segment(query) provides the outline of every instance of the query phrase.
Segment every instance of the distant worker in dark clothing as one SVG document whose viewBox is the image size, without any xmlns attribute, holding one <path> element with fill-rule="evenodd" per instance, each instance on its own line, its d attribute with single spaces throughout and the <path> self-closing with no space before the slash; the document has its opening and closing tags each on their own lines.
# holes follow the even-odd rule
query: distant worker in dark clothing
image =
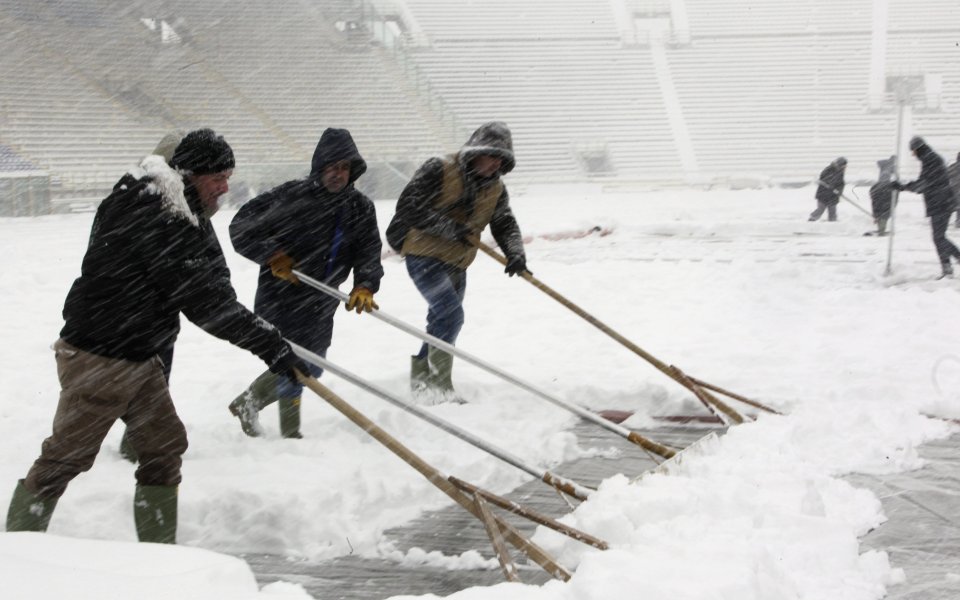
<svg viewBox="0 0 960 600">
<path fill-rule="evenodd" d="M 947 167 L 948 178 L 956 200 L 957 202 L 957 214 L 955 224 L 956 227 L 960 227 L 960 153 L 958 153 L 956 161 Z"/>
<path fill-rule="evenodd" d="M 828 221 L 837 221 L 837 206 L 845 184 L 844 177 L 847 160 L 843 157 L 839 157 L 829 164 L 820 174 L 818 181 L 818 187 L 815 197 L 817 201 L 817 207 L 809 216 L 809 221 L 818 221 L 826 210 L 828 214 Z"/>
<path fill-rule="evenodd" d="M 951 277 L 953 273 L 950 257 L 960 260 L 960 251 L 945 235 L 952 214 L 956 209 L 956 200 L 948 178 L 944 160 L 920 137 L 916 136 L 911 139 L 909 145 L 912 152 L 921 162 L 921 171 L 917 179 L 905 184 L 898 182 L 893 183 L 897 189 L 922 194 L 925 202 L 926 214 L 931 220 L 932 236 L 942 268 L 942 272 L 939 278 Z"/>
<path fill-rule="evenodd" d="M 878 180 L 870 189 L 870 194 L 873 216 L 877 225 L 876 234 L 880 236 L 886 235 L 886 227 L 891 213 L 894 190 L 896 190 L 893 180 L 896 168 L 896 155 L 876 162 L 880 170 Z"/>
<path fill-rule="evenodd" d="M 41 452 L 24 479 L 19 480 L 7 513 L 6 531 L 45 531 L 58 501 L 74 478 L 92 467 L 103 440 L 117 419 L 125 421 L 131 446 L 139 456 L 133 510 L 138 539 L 143 542 L 176 543 L 177 497 L 187 433 L 170 396 L 163 354 L 169 351 L 178 334 L 180 313 L 208 333 L 258 355 L 275 373 L 291 378 L 307 369 L 276 329 L 243 307 L 237 300 L 223 254 L 211 221 L 234 169 L 234 155 L 226 140 L 205 128 L 188 133 L 178 145 L 169 163 L 160 155 L 150 155 L 133 171 L 125 175 L 98 207 L 80 271 L 67 296 L 63 310 L 65 324 L 53 348 L 61 390 L 50 436 L 43 441 Z"/>
<path fill-rule="evenodd" d="M 285 338 L 324 358 L 331 341 L 338 300 L 300 282 L 293 268 L 332 287 L 339 287 L 353 272 L 353 285 L 346 308 L 358 313 L 378 308 L 372 296 L 378 291 L 383 272 L 380 258 L 382 245 L 373 202 L 353 185 L 368 167 L 347 129 L 328 128 L 322 134 L 314 152 L 310 176 L 290 181 L 251 200 L 239 209 L 230 225 L 230 237 L 237 252 L 261 265 L 255 304 L 255 312 L 277 326 Z M 300 404 L 303 386 L 268 371 L 263 372 L 228 408 L 238 418 L 245 434 L 255 437 L 262 434 L 258 413 L 266 406 L 278 402 L 281 437 L 302 438 Z M 309 364 L 311 376 L 319 377 L 323 369 Z"/>
</svg>

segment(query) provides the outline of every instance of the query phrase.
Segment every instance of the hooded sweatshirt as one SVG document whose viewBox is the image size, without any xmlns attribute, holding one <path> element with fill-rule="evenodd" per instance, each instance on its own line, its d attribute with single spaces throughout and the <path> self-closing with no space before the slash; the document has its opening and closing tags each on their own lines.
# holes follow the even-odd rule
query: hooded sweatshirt
<svg viewBox="0 0 960 600">
<path fill-rule="evenodd" d="M 348 131 L 343 129 L 328 129 L 322 134 L 314 153 L 308 178 L 290 181 L 247 202 L 236 214 L 230 225 L 231 240 L 238 253 L 261 265 L 255 304 L 256 313 L 278 326 L 285 337 L 314 351 L 326 349 L 332 333 L 332 317 L 338 304 L 337 300 L 303 284 L 292 284 L 273 276 L 267 261 L 278 251 L 283 251 L 293 259 L 297 270 L 337 288 L 353 269 L 353 287 L 364 287 L 374 292 L 378 291 L 383 272 L 380 257 L 382 246 L 373 202 L 353 186 L 367 167 Z M 348 159 L 351 164 L 349 184 L 337 194 L 327 191 L 321 181 L 324 166 Z"/>
<path fill-rule="evenodd" d="M 386 234 L 391 246 L 405 255 L 430 256 L 457 268 L 466 269 L 475 258 L 477 249 L 461 240 L 463 233 L 480 234 L 488 224 L 497 243 L 509 259 L 524 257 L 522 235 L 509 204 L 509 194 L 501 179 L 515 167 L 511 132 L 504 123 L 495 121 L 480 126 L 456 154 L 428 159 L 418 170 L 402 192 L 393 218 Z M 499 171 L 490 177 L 482 177 L 471 169 L 470 162 L 479 155 L 496 156 L 502 160 Z"/>
</svg>

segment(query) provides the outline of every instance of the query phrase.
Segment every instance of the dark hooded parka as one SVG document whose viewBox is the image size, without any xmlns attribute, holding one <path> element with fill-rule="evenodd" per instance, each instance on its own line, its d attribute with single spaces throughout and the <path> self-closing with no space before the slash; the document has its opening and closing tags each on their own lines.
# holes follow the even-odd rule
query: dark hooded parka
<svg viewBox="0 0 960 600">
<path fill-rule="evenodd" d="M 945 235 L 951 214 L 956 208 L 954 193 L 950 185 L 944 160 L 918 135 L 910 139 L 909 148 L 921 162 L 921 171 L 917 179 L 905 184 L 898 184 L 898 188 L 923 195 L 927 215 L 930 219 L 933 240 L 942 268 L 942 277 L 952 276 L 953 272 L 950 257 L 960 261 L 960 251 Z"/>
<path fill-rule="evenodd" d="M 872 213 L 875 219 L 888 219 L 892 208 L 892 198 L 895 187 L 892 180 L 895 175 L 896 160 L 896 156 L 891 156 L 890 158 L 877 161 L 877 164 L 880 170 L 877 182 L 871 186 L 869 191 L 871 200 Z"/>
<path fill-rule="evenodd" d="M 259 315 L 277 326 L 286 338 L 321 355 L 330 344 L 337 300 L 304 284 L 293 284 L 275 277 L 267 263 L 276 252 L 282 251 L 294 259 L 295 269 L 337 288 L 353 270 L 354 288 L 363 287 L 377 293 L 383 273 L 380 258 L 382 247 L 373 202 L 354 187 L 354 183 L 366 170 L 366 164 L 347 130 L 330 128 L 323 132 L 314 153 L 308 178 L 288 182 L 249 201 L 238 211 L 230 225 L 231 240 L 237 253 L 261 265 L 254 309 Z M 329 193 L 320 181 L 324 167 L 346 159 L 351 163 L 348 185 L 338 193 Z"/>
<path fill-rule="evenodd" d="M 926 216 L 931 217 L 953 212 L 956 208 L 956 204 L 953 191 L 948 178 L 945 162 L 922 138 L 916 137 L 910 141 L 910 148 L 921 162 L 921 170 L 919 176 L 913 181 L 903 185 L 903 189 L 923 195 L 926 211 Z"/>
<path fill-rule="evenodd" d="M 388 243 L 404 255 L 428 256 L 464 270 L 475 260 L 477 248 L 456 238 L 466 228 L 473 234 L 480 234 L 488 224 L 497 243 L 509 259 L 525 258 L 521 232 L 509 204 L 509 193 L 500 178 L 513 170 L 515 164 L 510 131 L 503 123 L 493 121 L 479 127 L 457 154 L 429 159 L 419 168 L 398 199 L 395 215 L 387 232 Z M 502 158 L 500 171 L 484 179 L 470 170 L 471 161 L 480 154 Z"/>
<path fill-rule="evenodd" d="M 847 162 L 845 158 L 841 157 L 832 162 L 821 171 L 819 178 L 819 185 L 815 197 L 818 202 L 828 206 L 834 206 L 839 203 L 839 199 L 845 186 L 844 173 Z"/>
</svg>

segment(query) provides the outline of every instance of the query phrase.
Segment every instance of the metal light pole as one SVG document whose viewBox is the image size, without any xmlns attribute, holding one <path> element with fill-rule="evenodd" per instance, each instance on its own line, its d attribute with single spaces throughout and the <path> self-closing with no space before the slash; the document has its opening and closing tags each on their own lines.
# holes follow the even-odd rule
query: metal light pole
<svg viewBox="0 0 960 600">
<path fill-rule="evenodd" d="M 914 94 L 923 84 L 922 76 L 887 76 L 887 92 L 893 92 L 898 106 L 898 117 L 895 152 L 896 161 L 894 167 L 894 181 L 899 183 L 900 177 L 901 152 L 904 124 L 904 115 L 908 106 L 912 107 Z M 895 232 L 895 217 L 899 196 L 899 190 L 894 190 L 892 199 L 889 223 L 889 233 L 887 259 L 884 275 L 888 276 L 892 274 L 892 255 Z"/>
</svg>

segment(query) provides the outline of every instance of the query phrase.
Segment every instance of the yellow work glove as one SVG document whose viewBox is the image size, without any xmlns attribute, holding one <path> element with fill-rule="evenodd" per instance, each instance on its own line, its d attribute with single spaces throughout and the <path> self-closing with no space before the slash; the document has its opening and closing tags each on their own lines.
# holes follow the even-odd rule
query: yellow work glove
<svg viewBox="0 0 960 600">
<path fill-rule="evenodd" d="M 347 311 L 355 310 L 358 314 L 362 312 L 370 312 L 374 309 L 379 309 L 379 307 L 373 298 L 373 292 L 364 287 L 355 287 L 351 293 L 345 307 Z"/>
<path fill-rule="evenodd" d="M 274 253 L 267 262 L 273 275 L 278 278 L 294 284 L 298 284 L 299 280 L 293 272 L 294 262 L 292 258 L 281 250 Z"/>
</svg>

